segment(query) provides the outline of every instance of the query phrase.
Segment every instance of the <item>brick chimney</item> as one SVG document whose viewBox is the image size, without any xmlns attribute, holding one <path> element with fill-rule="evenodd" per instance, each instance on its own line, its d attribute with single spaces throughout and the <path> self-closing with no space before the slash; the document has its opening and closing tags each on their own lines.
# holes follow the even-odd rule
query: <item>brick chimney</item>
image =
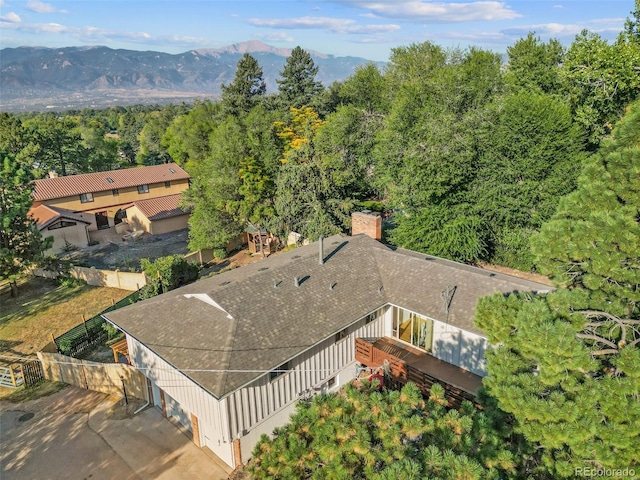
<svg viewBox="0 0 640 480">
<path fill-rule="evenodd" d="M 382 218 L 379 213 L 366 210 L 352 213 L 352 229 L 351 234 L 355 235 L 363 233 L 376 240 L 380 241 L 382 237 Z"/>
</svg>

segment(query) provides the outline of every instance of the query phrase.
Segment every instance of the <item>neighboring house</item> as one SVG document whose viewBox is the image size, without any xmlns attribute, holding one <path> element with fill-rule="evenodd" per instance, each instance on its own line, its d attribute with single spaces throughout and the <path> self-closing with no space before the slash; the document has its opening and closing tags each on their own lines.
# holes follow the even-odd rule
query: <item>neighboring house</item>
<svg viewBox="0 0 640 480">
<path fill-rule="evenodd" d="M 435 377 L 455 399 L 456 391 L 472 398 L 486 372 L 484 355 L 488 340 L 472 322 L 477 299 L 494 292 L 539 291 L 550 288 L 544 285 L 406 250 L 390 248 L 365 235 L 346 237 L 337 236 L 270 257 L 263 261 L 225 272 L 142 302 L 103 315 L 106 319 L 126 333 L 129 359 L 148 377 L 153 404 L 191 430 L 195 444 L 210 449 L 232 468 L 247 460 L 260 437 L 287 422 L 298 400 L 319 392 L 334 391 L 353 379 L 361 369 L 357 360 L 375 368 L 388 365 L 391 375 L 400 381 L 413 380 L 417 371 L 421 376 L 418 382 Z M 415 361 L 409 379 L 403 362 Z"/>
<path fill-rule="evenodd" d="M 145 200 L 137 201 L 130 205 L 125 207 L 127 222 L 133 230 L 142 230 L 151 234 L 161 234 L 171 232 L 182 229 L 188 228 L 189 212 L 184 210 L 180 206 L 181 194 L 177 194 Z"/>
<path fill-rule="evenodd" d="M 88 230 L 97 230 L 111 227 L 121 222 L 125 217 L 124 207 L 137 201 L 179 194 L 188 188 L 190 176 L 176 164 L 159 165 L 102 172 L 41 179 L 35 181 L 35 190 L 33 196 L 33 207 L 44 205 L 56 208 L 62 208 L 77 213 L 82 213 L 83 218 L 91 222 Z"/>
<path fill-rule="evenodd" d="M 44 238 L 51 236 L 53 239 L 53 246 L 44 253 L 61 253 L 67 248 L 72 247 L 81 248 L 86 247 L 89 243 L 89 237 L 88 228 L 91 222 L 83 218 L 81 214 L 76 214 L 69 210 L 44 205 L 40 205 L 30 209 L 27 215 L 37 221 L 37 227 Z"/>
</svg>

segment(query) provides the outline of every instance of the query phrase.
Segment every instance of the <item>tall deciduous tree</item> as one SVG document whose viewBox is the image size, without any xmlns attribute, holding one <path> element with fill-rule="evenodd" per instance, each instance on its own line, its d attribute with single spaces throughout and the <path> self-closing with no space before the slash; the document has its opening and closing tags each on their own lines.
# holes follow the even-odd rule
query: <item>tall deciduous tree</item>
<svg viewBox="0 0 640 480">
<path fill-rule="evenodd" d="M 637 71 L 640 66 L 640 43 L 622 34 L 614 43 L 610 44 L 597 34 L 584 31 L 573 41 L 564 58 L 561 71 L 564 88 L 568 95 L 576 119 L 582 126 L 592 147 L 597 147 L 601 139 L 623 115 L 625 106 L 637 99 L 640 92 L 640 76 Z"/>
<path fill-rule="evenodd" d="M 537 90 L 549 94 L 557 94 L 560 90 L 560 68 L 564 53 L 564 49 L 558 40 L 552 39 L 545 43 L 533 33 L 529 33 L 526 38 L 518 40 L 513 46 L 507 48 L 508 58 L 508 63 L 505 75 L 507 83 L 517 88 L 530 92 Z"/>
<path fill-rule="evenodd" d="M 234 81 L 228 85 L 222 85 L 222 102 L 225 112 L 232 115 L 237 115 L 243 113 L 247 113 L 257 104 L 257 100 L 261 98 L 266 92 L 266 85 L 263 78 L 263 70 L 256 59 L 246 52 L 238 62 Z"/>
<path fill-rule="evenodd" d="M 18 162 L 13 154 L 0 151 L 0 157 L 2 161 L 2 170 L 0 170 L 0 280 L 10 282 L 12 295 L 17 294 L 17 281 L 30 268 L 44 261 L 44 251 L 51 246 L 51 239 L 43 239 L 34 220 L 27 215 L 31 204 L 31 196 L 33 189 L 33 182 L 32 169 Z"/>
<path fill-rule="evenodd" d="M 280 79 L 277 79 L 280 103 L 286 108 L 294 107 L 299 108 L 303 106 L 312 106 L 314 98 L 318 96 L 322 91 L 323 87 L 321 82 L 315 80 L 318 70 L 310 54 L 298 46 L 292 50 L 291 54 L 287 59 L 283 69 L 280 73 Z"/>
<path fill-rule="evenodd" d="M 42 118 L 37 118 L 28 122 L 28 127 L 38 148 L 33 159 L 35 164 L 44 171 L 52 170 L 63 176 L 73 173 L 85 173 L 89 171 L 87 161 L 87 151 L 82 142 L 82 138 L 77 128 L 77 122 L 68 117 L 60 118 L 52 115 L 48 115 Z"/>
</svg>

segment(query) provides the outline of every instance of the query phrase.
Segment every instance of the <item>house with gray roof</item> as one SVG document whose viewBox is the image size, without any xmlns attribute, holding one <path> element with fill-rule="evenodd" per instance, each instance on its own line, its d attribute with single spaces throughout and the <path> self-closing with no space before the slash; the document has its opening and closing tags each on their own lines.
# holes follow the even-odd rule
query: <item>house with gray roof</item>
<svg viewBox="0 0 640 480">
<path fill-rule="evenodd" d="M 459 398 L 472 398 L 486 372 L 484 354 L 488 344 L 483 333 L 472 324 L 477 299 L 495 292 L 543 291 L 549 286 L 410 251 L 391 248 L 362 234 L 353 236 L 335 236 L 197 282 L 105 315 L 106 319 L 126 333 L 130 362 L 148 377 L 153 404 L 191 430 L 195 444 L 208 448 L 233 469 L 248 459 L 259 437 L 286 423 L 299 399 L 341 388 L 368 367 L 370 373 L 384 368 L 392 379 L 416 382 L 424 389 L 437 380 L 450 392 L 452 404 Z"/>
</svg>

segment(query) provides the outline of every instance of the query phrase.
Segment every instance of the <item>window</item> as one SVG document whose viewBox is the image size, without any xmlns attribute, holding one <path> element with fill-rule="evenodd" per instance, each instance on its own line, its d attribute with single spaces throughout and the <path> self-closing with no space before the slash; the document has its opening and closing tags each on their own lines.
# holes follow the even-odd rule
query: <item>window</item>
<svg viewBox="0 0 640 480">
<path fill-rule="evenodd" d="M 80 199 L 81 203 L 87 203 L 92 202 L 94 201 L 93 194 L 91 193 L 83 193 L 85 194 L 80 194 Z"/>
<path fill-rule="evenodd" d="M 172 168 L 170 168 L 168 169 L 170 173 L 176 173 L 176 171 Z"/>
<path fill-rule="evenodd" d="M 143 184 L 145 185 L 139 185 L 137 188 L 139 194 L 146 193 L 150 192 L 149 191 L 149 187 L 148 184 Z"/>
<path fill-rule="evenodd" d="M 109 183 L 114 183 L 114 180 L 112 178 L 108 177 L 107 176 L 106 181 Z"/>
<path fill-rule="evenodd" d="M 168 188 L 171 186 L 171 182 L 169 181 L 165 181 L 164 184 L 165 187 Z"/>
<path fill-rule="evenodd" d="M 286 362 L 274 370 L 269 373 L 269 380 L 272 381 L 276 380 L 278 378 L 286 373 L 290 370 L 290 366 L 289 362 Z"/>
<path fill-rule="evenodd" d="M 119 190 L 117 189 L 112 189 L 112 195 L 114 196 L 118 196 L 119 194 Z"/>
<path fill-rule="evenodd" d="M 325 384 L 325 388 L 328 390 L 336 386 L 337 382 L 337 377 L 333 376 L 335 377 L 330 378 Z"/>
</svg>

